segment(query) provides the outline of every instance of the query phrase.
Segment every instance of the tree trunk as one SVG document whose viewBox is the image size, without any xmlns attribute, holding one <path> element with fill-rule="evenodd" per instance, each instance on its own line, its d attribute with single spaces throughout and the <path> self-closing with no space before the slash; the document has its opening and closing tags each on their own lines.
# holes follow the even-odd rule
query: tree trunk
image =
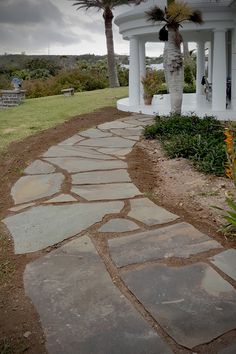
<svg viewBox="0 0 236 354">
<path fill-rule="evenodd" d="M 184 81 L 183 76 L 183 60 L 180 45 L 180 35 L 177 29 L 168 28 L 168 40 L 166 43 L 167 49 L 166 47 L 167 52 L 166 67 L 166 74 L 168 85 L 170 95 L 171 105 L 171 114 L 181 114 L 182 103 L 183 93 L 183 85 Z"/>
<path fill-rule="evenodd" d="M 117 72 L 115 60 L 114 48 L 113 37 L 112 22 L 113 18 L 113 14 L 110 8 L 106 8 L 103 13 L 103 16 L 105 24 L 105 31 L 106 39 L 107 51 L 108 69 L 109 81 L 109 85 L 111 88 L 114 87 L 119 87 L 119 84 Z"/>
</svg>

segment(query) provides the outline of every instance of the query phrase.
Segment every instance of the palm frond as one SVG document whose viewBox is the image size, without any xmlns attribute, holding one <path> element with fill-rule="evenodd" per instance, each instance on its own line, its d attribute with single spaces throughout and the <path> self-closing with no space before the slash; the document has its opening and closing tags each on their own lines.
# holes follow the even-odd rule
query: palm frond
<svg viewBox="0 0 236 354">
<path fill-rule="evenodd" d="M 163 10 L 160 7 L 156 6 L 155 6 L 146 12 L 146 13 L 148 20 L 148 21 L 157 22 L 165 21 L 166 22 L 165 14 Z"/>
<path fill-rule="evenodd" d="M 77 1 L 73 1 L 75 2 L 71 5 L 77 7 L 77 10 L 83 9 L 87 10 L 91 8 L 96 8 L 100 9 L 104 8 L 102 0 L 79 0 Z M 70 0 L 72 1 L 74 0 Z"/>
<path fill-rule="evenodd" d="M 189 20 L 193 22 L 194 23 L 201 24 L 203 23 L 202 14 L 199 10 L 194 10 L 196 11 L 193 11 L 189 18 Z"/>
</svg>

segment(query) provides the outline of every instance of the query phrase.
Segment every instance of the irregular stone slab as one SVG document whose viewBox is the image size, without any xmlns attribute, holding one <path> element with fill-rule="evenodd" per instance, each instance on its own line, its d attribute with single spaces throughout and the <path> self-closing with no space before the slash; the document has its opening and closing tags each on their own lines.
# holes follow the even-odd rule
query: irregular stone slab
<svg viewBox="0 0 236 354">
<path fill-rule="evenodd" d="M 192 348 L 198 345 L 212 341 L 215 338 L 235 328 L 236 326 L 236 292 L 234 288 L 220 276 L 217 272 L 207 265 L 203 263 L 179 267 L 169 267 L 165 265 L 151 265 L 145 268 L 125 272 L 122 277 L 126 284 L 139 300 L 158 322 L 166 332 L 180 344 L 188 348 Z"/>
<path fill-rule="evenodd" d="M 71 173 L 76 172 L 94 171 L 97 170 L 109 170 L 127 168 L 127 164 L 125 162 L 118 160 L 105 161 L 101 160 L 80 158 L 73 157 L 69 157 L 67 158 L 46 158 L 44 159 L 48 161 Z"/>
<path fill-rule="evenodd" d="M 33 175 L 36 174 L 47 174 L 55 172 L 55 167 L 45 162 L 38 160 L 36 160 L 27 167 L 24 171 L 25 174 Z"/>
<path fill-rule="evenodd" d="M 191 255 L 217 248 L 222 248 L 222 246 L 217 242 L 211 239 L 197 230 L 192 225 L 185 223 L 180 223 L 159 229 L 138 233 L 122 238 L 117 238 L 108 240 L 111 256 L 116 265 L 120 267 L 136 263 L 144 263 L 142 262 L 172 257 L 182 257 L 187 258 Z"/>
<path fill-rule="evenodd" d="M 143 128 L 133 128 L 129 127 L 131 128 L 119 129 L 111 129 L 111 132 L 118 135 L 127 137 L 128 136 L 137 136 L 141 135 L 141 134 L 143 130 Z"/>
<path fill-rule="evenodd" d="M 130 148 L 125 148 L 121 149 L 117 148 L 100 148 L 96 150 L 105 154 L 110 154 L 116 156 L 124 156 L 130 153 L 133 150 Z"/>
<path fill-rule="evenodd" d="M 138 195 L 141 195 L 141 192 L 137 189 L 135 185 L 131 183 L 114 183 L 116 184 L 111 184 L 91 185 L 78 187 L 76 186 L 72 187 L 72 191 L 85 199 L 89 201 L 96 200 L 108 200 L 121 199 L 132 198 Z"/>
<path fill-rule="evenodd" d="M 31 201 L 50 196 L 60 191 L 61 186 L 64 179 L 63 174 L 59 173 L 54 173 L 54 174 L 26 176 L 22 177 L 16 182 L 11 190 L 11 194 L 15 202 L 15 204 L 19 204 Z"/>
<path fill-rule="evenodd" d="M 57 145 L 73 145 L 79 142 L 80 141 L 84 140 L 84 137 L 80 137 L 82 136 L 76 134 L 76 135 L 73 136 L 63 141 L 59 144 Z"/>
<path fill-rule="evenodd" d="M 99 228 L 98 231 L 101 232 L 124 232 L 133 231 L 139 229 L 139 226 L 133 222 L 129 220 L 120 218 L 115 218 L 117 219 L 112 219 L 110 220 Z"/>
<path fill-rule="evenodd" d="M 94 128 L 90 128 L 92 129 L 89 129 L 80 133 L 81 136 L 91 138 L 96 138 L 107 137 L 111 137 L 112 135 L 111 133 L 107 132 L 102 132 L 101 130 Z"/>
<path fill-rule="evenodd" d="M 140 138 L 140 136 L 127 136 L 126 138 L 130 139 L 131 140 L 138 141 Z"/>
<path fill-rule="evenodd" d="M 15 212 L 16 212 L 29 207 L 35 205 L 35 203 L 26 203 L 28 204 L 24 204 L 19 206 L 13 207 L 8 210 Z"/>
<path fill-rule="evenodd" d="M 56 203 L 71 202 L 75 202 L 78 200 L 76 199 L 70 195 L 68 194 L 61 194 L 51 199 L 44 202 L 44 204 L 52 203 Z"/>
<path fill-rule="evenodd" d="M 24 281 L 26 292 L 31 299 L 39 314 L 46 338 L 46 346 L 48 354 L 67 354 L 78 353 L 89 354 L 93 353 L 100 354 L 142 354 L 146 353 L 151 354 L 171 354 L 170 350 L 157 334 L 141 316 L 112 282 L 110 277 L 94 246 L 88 237 L 84 236 L 69 243 L 65 246 L 27 265 L 24 277 Z"/>
<path fill-rule="evenodd" d="M 211 263 L 212 263 L 222 271 L 230 277 L 236 281 L 236 250 L 234 249 L 229 249 L 215 256 L 211 259 Z"/>
<path fill-rule="evenodd" d="M 127 171 L 122 169 L 118 169 L 120 170 L 103 171 L 89 172 L 85 172 L 72 175 L 72 184 L 98 184 L 104 183 L 125 182 L 130 182 L 131 180 Z"/>
<path fill-rule="evenodd" d="M 114 122 L 109 122 L 101 124 L 98 127 L 99 129 L 104 130 L 117 129 L 128 128 L 131 126 L 123 121 L 112 121 Z"/>
<path fill-rule="evenodd" d="M 88 148 L 82 148 L 78 146 L 70 146 L 65 145 L 59 146 L 60 145 L 52 147 L 42 156 L 45 157 L 71 157 L 75 156 L 79 157 L 83 157 L 91 159 L 95 159 L 110 160 L 115 159 L 104 154 L 100 153 Z"/>
<path fill-rule="evenodd" d="M 130 140 L 119 137 L 109 137 L 107 138 L 100 138 L 88 139 L 83 141 L 79 143 L 79 146 L 99 147 L 109 147 L 109 148 L 113 147 L 124 148 L 128 147 L 133 147 L 135 143 L 135 142 Z"/>
<path fill-rule="evenodd" d="M 92 225 L 102 220 L 105 215 L 109 214 L 118 213 L 122 210 L 124 203 L 122 202 L 107 202 L 103 203 L 98 203 L 63 205 L 47 205 L 37 206 L 19 214 L 7 218 L 3 220 L 10 232 L 14 240 L 15 253 L 20 254 L 37 251 L 62 241 L 67 238 L 77 234 Z"/>
<path fill-rule="evenodd" d="M 178 216 L 169 212 L 163 208 L 158 206 L 152 202 L 147 198 L 144 198 L 140 199 L 132 200 L 130 201 L 131 205 L 131 211 L 127 215 L 142 222 L 147 225 L 151 226 L 160 224 L 176 220 Z"/>
<path fill-rule="evenodd" d="M 218 352 L 218 354 L 235 354 L 236 352 L 236 343 Z"/>
<path fill-rule="evenodd" d="M 124 122 L 130 125 L 135 126 L 145 126 L 149 124 L 150 123 L 146 122 L 136 119 L 131 119 L 133 118 L 123 121 Z"/>
</svg>

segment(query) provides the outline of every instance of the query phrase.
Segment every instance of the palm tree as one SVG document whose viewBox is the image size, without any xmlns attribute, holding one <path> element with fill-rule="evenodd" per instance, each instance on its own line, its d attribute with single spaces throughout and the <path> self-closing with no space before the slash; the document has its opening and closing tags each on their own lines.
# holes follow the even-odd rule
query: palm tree
<svg viewBox="0 0 236 354">
<path fill-rule="evenodd" d="M 112 23 L 114 15 L 113 14 L 113 8 L 123 5 L 139 4 L 144 0 L 80 0 L 76 1 L 72 0 L 70 1 L 74 1 L 73 6 L 78 6 L 77 10 L 83 9 L 87 10 L 91 8 L 95 8 L 103 12 L 103 16 L 105 28 L 106 41 L 107 49 L 108 71 L 109 77 L 109 87 L 118 87 L 119 85 L 118 77 L 115 62 L 114 45 L 113 40 L 113 36 Z"/>
<path fill-rule="evenodd" d="M 173 0 L 168 0 L 167 6 L 164 10 L 157 6 L 152 7 L 147 13 L 148 20 L 157 23 L 165 22 L 164 26 L 159 30 L 159 39 L 165 42 L 165 45 L 163 57 L 163 63 L 165 72 L 166 82 L 169 90 L 171 102 L 171 113 L 181 114 L 183 91 L 183 59 L 181 51 L 181 47 L 182 37 L 179 30 L 183 22 L 188 21 L 199 24 L 203 23 L 201 12 L 197 10 L 193 10 L 190 6 L 182 2 L 176 2 Z"/>
</svg>

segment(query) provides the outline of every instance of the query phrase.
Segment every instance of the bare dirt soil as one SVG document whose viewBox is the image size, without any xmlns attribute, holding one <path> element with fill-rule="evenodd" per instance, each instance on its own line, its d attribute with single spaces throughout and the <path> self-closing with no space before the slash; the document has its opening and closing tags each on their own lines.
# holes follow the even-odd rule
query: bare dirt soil
<svg viewBox="0 0 236 354">
<path fill-rule="evenodd" d="M 224 213 L 214 208 L 214 206 L 227 209 L 225 201 L 225 193 L 230 193 L 236 198 L 235 188 L 232 181 L 226 178 L 203 174 L 195 170 L 189 161 L 182 158 L 170 159 L 166 157 L 159 143 L 154 140 L 148 140 L 142 139 L 135 147 L 129 156 L 130 173 L 133 181 L 141 191 L 147 194 L 150 199 L 172 212 L 177 214 L 184 220 L 192 224 L 197 228 L 213 237 L 225 247 L 228 248 L 236 246 L 236 237 L 232 238 L 227 238 L 218 231 L 221 225 L 225 223 L 223 217 Z"/>
</svg>

